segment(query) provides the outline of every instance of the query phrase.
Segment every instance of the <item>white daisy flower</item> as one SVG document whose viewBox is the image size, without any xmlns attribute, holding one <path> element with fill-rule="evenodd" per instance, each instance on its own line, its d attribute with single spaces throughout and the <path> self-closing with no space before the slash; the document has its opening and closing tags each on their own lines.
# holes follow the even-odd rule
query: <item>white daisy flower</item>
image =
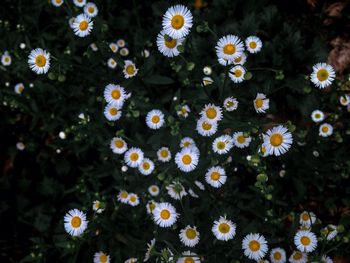
<svg viewBox="0 0 350 263">
<path fill-rule="evenodd" d="M 192 190 L 194 189 L 189 188 L 188 191 L 189 195 L 194 198 L 199 198 L 199 196 Z"/>
<path fill-rule="evenodd" d="M 70 28 L 73 29 L 73 25 L 75 20 L 75 17 L 71 17 L 68 21 Z"/>
<path fill-rule="evenodd" d="M 146 123 L 149 128 L 152 129 L 159 129 L 163 126 L 165 122 L 164 118 L 164 114 L 159 110 L 158 109 L 154 109 L 147 113 L 146 119 Z"/>
<path fill-rule="evenodd" d="M 169 57 L 174 57 L 179 55 L 180 53 L 178 49 L 178 46 L 182 45 L 184 39 L 182 38 L 177 39 L 169 37 L 166 37 L 165 34 L 164 30 L 163 30 L 158 34 L 157 39 L 157 45 L 158 49 L 164 56 Z"/>
<path fill-rule="evenodd" d="M 341 105 L 344 106 L 348 106 L 350 103 L 350 96 L 346 94 L 342 95 L 344 96 L 340 96 L 339 100 Z"/>
<path fill-rule="evenodd" d="M 15 93 L 20 94 L 22 94 L 23 90 L 24 92 L 24 88 L 25 88 L 23 83 L 19 83 L 15 85 L 14 89 Z"/>
<path fill-rule="evenodd" d="M 195 184 L 200 190 L 204 191 L 205 189 L 205 188 L 204 184 L 199 181 L 195 180 L 197 181 L 194 182 Z"/>
<path fill-rule="evenodd" d="M 192 247 L 196 246 L 199 242 L 200 238 L 200 234 L 194 225 L 193 227 L 189 225 L 184 228 L 185 229 L 180 230 L 180 232 L 179 236 L 181 241 L 184 245 L 188 247 Z"/>
<path fill-rule="evenodd" d="M 148 187 L 148 191 L 150 194 L 150 195 L 154 196 L 158 196 L 160 191 L 159 187 L 156 185 L 152 185 Z"/>
<path fill-rule="evenodd" d="M 136 76 L 137 72 L 138 74 L 138 69 L 137 69 L 135 64 L 131 61 L 130 60 L 126 60 L 124 61 L 125 65 L 124 63 L 124 68 L 123 70 L 124 76 L 126 79 Z"/>
<path fill-rule="evenodd" d="M 217 106 L 216 106 L 213 104 L 206 104 L 204 108 L 201 112 L 200 115 L 209 122 L 211 123 L 216 122 L 221 120 L 223 116 L 222 115 L 222 111 L 221 107 Z"/>
<path fill-rule="evenodd" d="M 178 263 L 199 263 L 201 262 L 199 257 L 196 254 L 189 251 L 186 251 L 182 253 L 182 257 L 181 257 L 175 262 Z"/>
<path fill-rule="evenodd" d="M 284 249 L 280 248 L 275 248 L 271 250 L 270 255 L 270 259 L 272 263 L 285 263 L 286 261 L 286 253 Z"/>
<path fill-rule="evenodd" d="M 226 182 L 227 178 L 225 171 L 222 167 L 218 166 L 214 166 L 214 167 L 209 168 L 205 176 L 205 181 L 213 187 L 218 188 L 222 186 Z"/>
<path fill-rule="evenodd" d="M 115 121 L 121 118 L 122 114 L 121 108 L 116 106 L 111 103 L 108 103 L 105 108 L 104 113 L 105 117 L 110 121 Z"/>
<path fill-rule="evenodd" d="M 238 65 L 244 65 L 247 59 L 247 55 L 244 53 L 242 53 L 242 55 L 238 57 L 233 60 L 233 64 Z"/>
<path fill-rule="evenodd" d="M 299 251 L 308 253 L 313 251 L 316 249 L 317 245 L 317 238 L 315 234 L 307 230 L 302 230 L 297 232 L 294 238 L 294 243 Z"/>
<path fill-rule="evenodd" d="M 162 23 L 165 34 L 169 35 L 170 37 L 175 39 L 179 39 L 188 35 L 193 24 L 193 17 L 189 9 L 186 7 L 182 5 L 176 5 L 169 8 L 164 15 Z"/>
<path fill-rule="evenodd" d="M 108 103 L 120 108 L 123 106 L 125 99 L 126 96 L 125 89 L 119 85 L 112 84 L 108 84 L 105 88 L 104 93 L 104 98 L 106 101 Z"/>
<path fill-rule="evenodd" d="M 185 137 L 181 139 L 180 143 L 180 147 L 182 148 L 196 146 L 195 142 L 192 138 L 188 137 Z"/>
<path fill-rule="evenodd" d="M 97 16 L 98 12 L 98 8 L 97 8 L 96 4 L 92 3 L 93 2 L 88 2 L 84 7 L 84 13 L 90 17 L 92 18 L 96 16 Z"/>
<path fill-rule="evenodd" d="M 94 203 L 93 204 L 92 206 L 94 211 L 99 214 L 103 212 L 104 211 L 104 207 L 103 209 L 101 202 L 97 200 L 96 200 L 92 202 Z"/>
<path fill-rule="evenodd" d="M 138 195 L 133 193 L 130 193 L 128 199 L 128 204 L 132 206 L 136 206 L 139 205 L 140 202 L 139 199 Z"/>
<path fill-rule="evenodd" d="M 231 150 L 233 146 L 233 142 L 234 144 L 232 137 L 228 135 L 223 135 L 218 137 L 213 141 L 212 146 L 212 148 L 214 152 L 220 154 L 225 154 Z"/>
<path fill-rule="evenodd" d="M 115 69 L 117 65 L 117 63 L 113 58 L 109 58 L 107 62 L 108 67 L 112 69 Z"/>
<path fill-rule="evenodd" d="M 244 77 L 246 72 L 245 68 L 239 65 L 232 67 L 229 72 L 229 76 L 231 80 L 235 83 L 240 83 L 244 81 Z"/>
<path fill-rule="evenodd" d="M 128 147 L 126 142 L 120 137 L 115 137 L 111 140 L 110 147 L 112 149 L 113 153 L 119 154 L 123 154 L 127 149 Z"/>
<path fill-rule="evenodd" d="M 206 86 L 210 85 L 214 82 L 212 78 L 210 77 L 203 77 L 202 82 L 202 86 Z"/>
<path fill-rule="evenodd" d="M 54 5 L 56 7 L 60 7 L 64 2 L 64 0 L 51 0 L 52 5 Z"/>
<path fill-rule="evenodd" d="M 333 133 L 333 128 L 330 124 L 326 123 L 322 123 L 324 124 L 320 125 L 319 130 L 319 135 L 323 137 L 327 137 L 332 135 Z"/>
<path fill-rule="evenodd" d="M 153 172 L 154 168 L 154 162 L 147 158 L 144 158 L 140 165 L 139 164 L 138 168 L 141 174 L 145 175 L 149 175 Z"/>
<path fill-rule="evenodd" d="M 117 41 L 117 45 L 121 48 L 125 47 L 126 43 L 124 39 L 118 39 Z"/>
<path fill-rule="evenodd" d="M 238 107 L 238 103 L 239 103 L 237 99 L 233 97 L 229 97 L 224 100 L 223 106 L 225 109 L 225 110 L 230 112 L 236 110 Z"/>
<path fill-rule="evenodd" d="M 28 59 L 28 63 L 31 70 L 38 74 L 43 74 L 47 73 L 50 67 L 50 53 L 40 48 L 36 48 L 30 52 Z"/>
<path fill-rule="evenodd" d="M 92 43 L 91 42 L 90 47 L 94 52 L 98 51 L 98 47 L 97 47 L 96 43 Z"/>
<path fill-rule="evenodd" d="M 278 156 L 287 152 L 291 146 L 291 145 L 293 141 L 292 135 L 286 128 L 281 125 L 278 126 L 273 128 L 267 131 L 266 135 L 264 135 L 264 145 L 266 148 L 267 153 L 270 155 L 274 154 L 274 155 Z"/>
<path fill-rule="evenodd" d="M 150 55 L 150 51 L 146 49 L 145 48 L 142 52 L 141 50 L 141 54 L 144 58 L 148 58 Z"/>
<path fill-rule="evenodd" d="M 85 14 L 81 14 L 76 17 L 74 22 L 73 25 L 73 30 L 75 34 L 76 35 L 80 37 L 85 37 L 90 34 L 93 28 L 93 21 L 91 21 L 91 18 Z"/>
<path fill-rule="evenodd" d="M 146 209 L 148 214 L 151 215 L 153 214 L 153 212 L 157 205 L 157 202 L 153 201 L 155 200 L 152 200 L 148 201 L 148 202 L 146 206 Z"/>
<path fill-rule="evenodd" d="M 262 46 L 262 42 L 259 37 L 253 36 L 249 36 L 245 41 L 246 48 L 248 52 L 253 53 L 251 54 L 257 53 L 261 50 Z"/>
<path fill-rule="evenodd" d="M 187 118 L 189 114 L 191 111 L 188 105 L 184 105 L 180 108 L 181 109 L 177 111 L 177 115 L 183 117 L 183 118 Z"/>
<path fill-rule="evenodd" d="M 118 52 L 119 48 L 119 47 L 115 42 L 114 44 L 113 42 L 109 44 L 109 47 L 113 53 L 114 53 Z"/>
<path fill-rule="evenodd" d="M 266 98 L 266 95 L 261 93 L 257 93 L 257 95 L 253 103 L 254 105 L 254 107 L 257 113 L 265 113 L 266 110 L 269 109 L 269 100 L 270 99 Z"/>
<path fill-rule="evenodd" d="M 180 216 L 176 213 L 176 209 L 170 203 L 162 202 L 163 203 L 158 203 L 157 207 L 154 209 L 153 214 L 153 218 L 156 224 L 163 228 L 172 226 L 176 221 L 178 216 Z"/>
<path fill-rule="evenodd" d="M 234 35 L 226 35 L 228 36 L 221 37 L 218 41 L 215 48 L 216 50 L 217 57 L 220 59 L 224 59 L 230 61 L 232 61 L 243 54 L 244 48 L 243 42 L 236 36 Z"/>
<path fill-rule="evenodd" d="M 329 224 L 328 226 L 322 229 L 322 232 L 325 236 L 328 241 L 332 240 L 333 239 L 337 236 L 338 233 L 337 228 L 335 225 Z"/>
<path fill-rule="evenodd" d="M 208 119 L 202 118 L 201 118 L 197 121 L 197 125 L 196 129 L 199 134 L 203 136 L 210 136 L 216 133 L 217 129 L 217 124 L 218 123 L 214 122 L 211 123 L 206 120 Z"/>
<path fill-rule="evenodd" d="M 94 255 L 94 263 L 110 263 L 110 256 L 105 253 L 101 251 L 100 252 L 96 252 Z"/>
<path fill-rule="evenodd" d="M 123 190 L 121 190 L 118 194 L 117 198 L 119 202 L 126 204 L 128 203 L 129 197 L 129 193 L 127 191 Z"/>
<path fill-rule="evenodd" d="M 258 260 L 262 259 L 266 254 L 268 250 L 268 247 L 266 239 L 262 235 L 255 233 L 250 233 L 243 239 L 242 244 L 242 248 L 244 251 L 245 257 L 246 255 L 249 259 Z"/>
<path fill-rule="evenodd" d="M 206 75 L 211 75 L 212 73 L 212 68 L 209 66 L 205 66 L 203 69 L 203 73 Z"/>
<path fill-rule="evenodd" d="M 137 258 L 130 258 L 125 261 L 123 262 L 126 263 L 137 263 L 138 259 L 137 261 Z"/>
<path fill-rule="evenodd" d="M 222 58 L 218 58 L 219 65 L 220 64 L 224 66 L 230 65 L 234 64 L 234 60 L 229 60 Z M 240 55 L 239 57 L 241 57 Z"/>
<path fill-rule="evenodd" d="M 71 209 L 64 217 L 64 225 L 66 232 L 73 236 L 79 236 L 86 230 L 88 223 L 86 219 L 86 214 L 83 212 L 77 209 Z"/>
<path fill-rule="evenodd" d="M 154 249 L 155 243 L 156 241 L 154 237 L 150 242 L 150 243 L 147 244 L 147 250 L 145 254 L 145 256 L 143 262 L 147 262 L 150 259 L 152 250 Z"/>
<path fill-rule="evenodd" d="M 170 161 L 171 157 L 171 153 L 169 149 L 170 148 L 164 147 L 160 148 L 157 152 L 157 156 L 159 161 L 163 162 L 167 162 Z"/>
<path fill-rule="evenodd" d="M 303 211 L 300 215 L 299 223 L 303 226 L 305 226 L 309 227 L 313 224 L 314 224 L 316 220 L 316 216 L 313 212 Z"/>
<path fill-rule="evenodd" d="M 312 120 L 316 123 L 322 122 L 325 118 L 325 114 L 322 111 L 318 110 L 314 110 L 311 114 L 311 116 Z"/>
<path fill-rule="evenodd" d="M 313 84 L 320 89 L 326 88 L 326 87 L 330 86 L 335 78 L 336 75 L 334 70 L 332 66 L 328 64 L 324 63 L 318 63 L 313 66 L 313 71 L 311 74 L 310 79 Z"/>
<path fill-rule="evenodd" d="M 219 219 L 219 220 L 214 221 L 214 223 L 212 228 L 212 232 L 214 235 L 218 240 L 227 241 L 234 238 L 233 237 L 236 235 L 236 225 L 230 220 L 226 219 L 226 216 L 221 216 Z"/>
<path fill-rule="evenodd" d="M 16 142 L 16 147 L 19 151 L 23 151 L 25 148 L 25 144 L 22 142 L 18 142 L 17 144 Z"/>
<path fill-rule="evenodd" d="M 129 55 L 129 49 L 125 47 L 123 48 L 121 48 L 119 52 L 120 55 L 125 57 Z"/>
<path fill-rule="evenodd" d="M 12 59 L 8 51 L 5 51 L 1 57 L 1 62 L 3 66 L 7 66 L 11 65 L 12 61 Z"/>
<path fill-rule="evenodd" d="M 323 257 L 322 255 L 321 262 L 311 262 L 314 263 L 333 263 L 333 260 L 329 257 L 325 255 Z"/>
<path fill-rule="evenodd" d="M 181 200 L 182 198 L 183 197 L 187 195 L 187 193 L 185 189 L 181 183 L 177 182 L 173 182 L 173 183 L 166 186 L 168 193 L 173 199 L 177 200 Z"/>
<path fill-rule="evenodd" d="M 130 167 L 135 168 L 139 166 L 142 162 L 144 158 L 144 154 L 142 150 L 138 148 L 134 147 L 131 147 L 124 155 L 124 160 L 126 164 Z"/>
<path fill-rule="evenodd" d="M 86 2 L 86 0 L 73 0 L 74 5 L 78 7 L 82 7 L 85 6 Z"/>
<path fill-rule="evenodd" d="M 299 251 L 294 251 L 290 257 L 289 258 L 289 262 L 292 263 L 307 263 L 308 259 L 308 257 L 306 253 L 303 253 Z"/>
<path fill-rule="evenodd" d="M 244 148 L 248 147 L 252 139 L 252 138 L 248 136 L 249 137 L 244 136 L 244 133 L 242 132 L 234 132 L 232 137 L 233 139 L 233 143 L 236 147 L 240 148 Z"/>
<path fill-rule="evenodd" d="M 176 154 L 175 158 L 175 162 L 180 170 L 184 172 L 189 172 L 193 171 L 196 167 L 198 163 L 199 159 L 199 152 L 194 149 L 194 147 L 186 147 Z"/>
</svg>

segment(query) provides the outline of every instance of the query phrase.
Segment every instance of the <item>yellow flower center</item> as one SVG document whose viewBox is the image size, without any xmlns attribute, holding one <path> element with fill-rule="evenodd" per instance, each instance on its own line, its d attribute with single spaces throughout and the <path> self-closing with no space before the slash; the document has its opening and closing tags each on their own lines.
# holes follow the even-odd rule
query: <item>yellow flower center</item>
<svg viewBox="0 0 350 263">
<path fill-rule="evenodd" d="M 249 242 L 249 249 L 254 252 L 258 251 L 260 248 L 260 243 L 258 241 L 254 240 L 253 240 Z"/>
<path fill-rule="evenodd" d="M 252 49 L 255 49 L 257 47 L 257 43 L 253 41 L 249 43 L 249 47 Z"/>
<path fill-rule="evenodd" d="M 114 99 L 119 99 L 121 96 L 121 92 L 118 90 L 113 90 L 111 95 L 113 98 Z"/>
<path fill-rule="evenodd" d="M 44 55 L 38 55 L 35 60 L 35 64 L 39 67 L 44 67 L 46 64 L 46 59 Z"/>
<path fill-rule="evenodd" d="M 120 194 L 120 196 L 122 199 L 126 199 L 128 197 L 128 193 L 126 191 L 122 191 Z"/>
<path fill-rule="evenodd" d="M 153 116 L 151 119 L 152 123 L 156 123 L 155 124 L 159 123 L 160 119 L 161 118 L 157 115 Z"/>
<path fill-rule="evenodd" d="M 168 157 L 168 151 L 166 150 L 161 150 L 160 154 L 162 158 L 163 157 L 164 158 Z"/>
<path fill-rule="evenodd" d="M 234 54 L 236 52 L 236 48 L 235 45 L 231 44 L 228 44 L 224 46 L 223 51 L 225 54 L 230 55 Z"/>
<path fill-rule="evenodd" d="M 152 192 L 157 192 L 158 188 L 156 187 L 152 187 L 151 191 L 152 189 Z"/>
<path fill-rule="evenodd" d="M 277 147 L 281 145 L 283 141 L 283 138 L 281 134 L 277 133 L 273 134 L 270 138 L 270 142 L 272 146 Z"/>
<path fill-rule="evenodd" d="M 220 173 L 219 173 L 215 171 L 216 172 L 212 172 L 211 175 L 211 179 L 215 181 L 219 180 L 220 178 Z"/>
<path fill-rule="evenodd" d="M 219 226 L 219 231 L 224 234 L 227 234 L 230 230 L 230 226 L 226 223 L 221 223 Z"/>
<path fill-rule="evenodd" d="M 240 69 L 236 69 L 234 72 L 234 74 L 237 78 L 241 77 L 243 73 Z"/>
<path fill-rule="evenodd" d="M 5 57 L 4 61 L 7 62 L 11 61 L 10 60 L 10 58 L 9 57 Z"/>
<path fill-rule="evenodd" d="M 177 46 L 177 41 L 176 39 L 173 39 L 169 40 L 165 40 L 165 45 L 166 47 L 171 49 L 175 48 L 176 44 Z"/>
<path fill-rule="evenodd" d="M 242 59 L 241 55 L 240 57 L 235 58 L 234 61 L 236 63 L 240 63 Z"/>
<path fill-rule="evenodd" d="M 81 21 L 79 25 L 79 29 L 82 31 L 83 31 L 87 30 L 88 26 L 88 22 L 84 20 L 85 21 Z"/>
<path fill-rule="evenodd" d="M 115 143 L 114 143 L 117 148 L 122 148 L 124 146 L 124 142 L 121 140 L 116 140 Z"/>
<path fill-rule="evenodd" d="M 232 101 L 228 101 L 226 104 L 226 107 L 230 108 L 234 106 L 234 103 Z"/>
<path fill-rule="evenodd" d="M 282 257 L 281 253 L 279 252 L 275 252 L 273 256 L 275 260 L 280 260 Z"/>
<path fill-rule="evenodd" d="M 324 81 L 328 79 L 329 75 L 328 71 L 325 69 L 320 69 L 317 73 L 317 79 L 320 81 Z"/>
<path fill-rule="evenodd" d="M 100 202 L 96 202 L 95 204 L 95 208 L 98 209 L 100 208 Z"/>
<path fill-rule="evenodd" d="M 111 49 L 113 52 L 116 51 L 117 48 L 116 45 L 111 45 Z"/>
<path fill-rule="evenodd" d="M 150 168 L 150 164 L 148 162 L 144 162 L 143 165 L 143 169 L 148 170 Z"/>
<path fill-rule="evenodd" d="M 95 11 L 94 7 L 90 6 L 88 9 L 89 14 L 90 13 L 94 13 L 94 9 Z"/>
<path fill-rule="evenodd" d="M 130 195 L 130 200 L 131 202 L 135 202 L 136 200 L 136 198 L 133 194 L 131 197 Z"/>
<path fill-rule="evenodd" d="M 24 86 L 19 86 L 18 90 L 20 94 L 21 93 L 22 93 L 24 89 Z"/>
<path fill-rule="evenodd" d="M 133 153 L 130 155 L 130 159 L 133 161 L 137 161 L 139 157 L 138 153 Z"/>
<path fill-rule="evenodd" d="M 261 153 L 263 153 L 263 155 L 266 151 L 266 148 L 264 146 L 260 146 L 262 147 L 259 149 L 261 149 Z"/>
<path fill-rule="evenodd" d="M 149 209 L 150 207 L 151 212 L 155 209 L 156 205 L 156 204 L 152 202 L 152 203 L 149 204 Z"/>
<path fill-rule="evenodd" d="M 329 130 L 330 129 L 326 126 L 323 126 L 322 128 L 322 132 L 327 133 Z"/>
<path fill-rule="evenodd" d="M 176 29 L 178 30 L 179 29 L 183 27 L 185 21 L 183 16 L 181 15 L 175 15 L 171 20 L 171 26 Z"/>
<path fill-rule="evenodd" d="M 241 144 L 245 143 L 246 139 L 243 135 L 241 135 L 237 137 L 238 144 L 239 143 Z"/>
<path fill-rule="evenodd" d="M 306 246 L 310 245 L 311 241 L 309 237 L 305 236 L 302 236 L 300 240 L 300 241 L 302 244 L 302 245 Z"/>
<path fill-rule="evenodd" d="M 310 218 L 308 213 L 303 213 L 302 217 L 303 221 L 308 221 Z"/>
<path fill-rule="evenodd" d="M 208 110 L 207 108 L 206 115 L 209 119 L 213 119 L 217 116 L 217 112 L 215 108 L 209 108 Z"/>
<path fill-rule="evenodd" d="M 187 109 L 184 107 L 181 108 L 181 112 L 184 116 L 187 112 Z"/>
<path fill-rule="evenodd" d="M 192 157 L 189 155 L 187 154 L 182 157 L 182 161 L 185 165 L 189 165 L 192 161 Z"/>
<path fill-rule="evenodd" d="M 192 257 L 186 257 L 184 261 L 184 263 L 194 263 L 195 262 Z"/>
<path fill-rule="evenodd" d="M 62 2 L 62 0 L 56 0 L 57 5 L 58 4 L 61 4 Z"/>
<path fill-rule="evenodd" d="M 255 104 L 257 108 L 261 108 L 263 105 L 263 99 L 259 98 L 255 100 Z"/>
<path fill-rule="evenodd" d="M 76 216 L 74 216 L 71 220 L 71 224 L 73 228 L 77 228 L 81 226 L 82 221 L 80 217 Z"/>
<path fill-rule="evenodd" d="M 113 116 L 117 115 L 118 113 L 118 112 L 117 108 L 113 107 L 109 109 L 109 113 Z"/>
<path fill-rule="evenodd" d="M 196 238 L 197 234 L 195 230 L 191 228 L 190 228 L 186 230 L 186 236 L 187 238 L 192 240 L 192 239 Z"/>
<path fill-rule="evenodd" d="M 104 262 L 103 263 L 107 262 L 107 258 L 108 259 L 106 255 L 104 254 L 102 254 L 99 258 L 100 262 Z"/>
<path fill-rule="evenodd" d="M 191 144 L 191 142 L 187 141 L 185 142 L 184 143 L 184 147 L 189 147 Z"/>
<path fill-rule="evenodd" d="M 203 121 L 202 126 L 203 129 L 208 131 L 209 130 L 212 128 L 212 125 L 206 122 L 204 122 Z"/>
<path fill-rule="evenodd" d="M 163 209 L 160 214 L 160 217 L 165 220 L 169 219 L 170 217 L 170 212 L 168 210 L 164 209 Z"/>
<path fill-rule="evenodd" d="M 217 143 L 217 147 L 220 151 L 221 150 L 225 149 L 226 143 L 222 141 L 220 141 Z"/>
<path fill-rule="evenodd" d="M 303 256 L 301 252 L 297 251 L 296 251 L 293 256 L 293 259 L 296 260 L 300 260 L 302 257 Z"/>
<path fill-rule="evenodd" d="M 315 115 L 316 120 L 317 119 L 321 118 L 321 114 L 317 113 Z"/>
<path fill-rule="evenodd" d="M 127 74 L 132 75 L 135 73 L 135 69 L 134 65 L 130 64 L 132 65 L 128 65 L 126 68 L 126 70 Z"/>
</svg>

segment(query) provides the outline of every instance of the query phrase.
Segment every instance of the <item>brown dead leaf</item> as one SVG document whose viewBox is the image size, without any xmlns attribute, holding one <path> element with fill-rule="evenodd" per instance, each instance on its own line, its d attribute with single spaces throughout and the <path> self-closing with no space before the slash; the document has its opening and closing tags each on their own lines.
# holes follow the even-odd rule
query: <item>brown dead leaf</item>
<svg viewBox="0 0 350 263">
<path fill-rule="evenodd" d="M 337 73 L 338 77 L 342 75 L 345 69 L 349 67 L 350 65 L 350 39 L 342 39 L 344 38 L 337 37 L 337 38 L 332 40 L 330 44 L 334 47 L 333 48 L 329 54 L 328 59 L 328 63 L 332 65 Z"/>
</svg>

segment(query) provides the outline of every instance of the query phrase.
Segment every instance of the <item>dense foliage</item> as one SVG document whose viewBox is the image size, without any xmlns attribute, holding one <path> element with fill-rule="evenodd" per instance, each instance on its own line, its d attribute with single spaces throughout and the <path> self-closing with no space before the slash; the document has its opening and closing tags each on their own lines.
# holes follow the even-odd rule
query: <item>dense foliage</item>
<svg viewBox="0 0 350 263">
<path fill-rule="evenodd" d="M 348 156 L 350 139 L 349 110 L 338 101 L 350 89 L 349 75 L 337 78 L 330 87 L 319 89 L 310 80 L 313 64 L 326 61 L 329 50 L 327 41 L 339 33 L 322 24 L 325 15 L 321 3 L 312 11 L 305 1 L 240 0 L 236 1 L 181 1 L 193 14 L 193 26 L 180 49 L 181 55 L 171 58 L 165 56 L 157 49 L 156 38 L 162 27 L 163 14 L 175 3 L 171 1 L 129 1 L 95 0 L 98 10 L 91 33 L 85 37 L 75 35 L 68 21 L 84 11 L 70 0 L 65 0 L 62 6 L 56 8 L 50 1 L 34 0 L 2 0 L 0 14 L 0 56 L 7 51 L 12 60 L 11 66 L 0 65 L 1 183 L 1 241 L 0 256 L 2 262 L 92 262 L 96 252 L 103 251 L 109 255 L 111 262 L 123 262 L 131 257 L 143 262 L 148 243 L 155 237 L 155 243 L 150 262 L 167 262 L 189 250 L 200 256 L 202 262 L 254 262 L 243 255 L 242 240 L 248 233 L 260 233 L 266 238 L 269 248 L 284 247 L 288 258 L 295 249 L 294 237 L 299 227 L 299 216 L 304 211 L 312 212 L 318 217 L 311 230 L 318 236 L 318 246 L 308 259 L 318 263 L 325 254 L 332 258 L 349 256 L 350 160 Z M 235 84 L 229 77 L 230 67 L 218 64 L 215 47 L 220 37 L 235 34 L 243 40 L 252 35 L 260 37 L 263 44 L 262 51 L 247 56 L 245 81 Z M 231 95 L 239 101 L 237 110 L 224 112 L 216 133 L 209 137 L 200 136 L 195 128 L 201 111 L 209 103 L 222 107 L 225 99 Z M 129 147 L 138 147 L 155 163 L 155 169 L 149 176 L 142 175 L 138 169 L 127 167 L 123 156 L 111 152 L 110 143 L 114 136 L 123 138 Z M 259 151 L 265 131 L 279 125 L 285 126 L 294 138 L 290 148 L 284 155 L 263 157 Z M 106 84 L 120 84 L 131 96 L 124 102 L 121 119 L 109 122 L 104 115 L 106 102 L 103 96 Z M 174 160 L 183 137 L 192 137 L 200 153 L 199 162 L 194 171 L 187 173 L 180 170 Z M 168 228 L 159 227 L 147 212 L 146 206 L 149 200 L 171 203 L 179 214 L 176 223 Z M 222 135 L 240 131 L 253 140 L 244 150 L 234 146 L 225 156 L 215 153 L 212 148 L 213 140 Z M 70 209 L 78 209 L 86 213 L 89 222 L 86 231 L 80 237 L 71 237 L 64 229 L 64 217 Z M 47 73 L 38 75 L 28 66 L 28 56 L 34 48 L 42 48 L 51 54 L 51 65 Z M 237 225 L 236 236 L 227 242 L 218 240 L 212 232 L 213 222 L 225 215 Z M 219 165 L 225 168 L 227 183 L 215 189 L 204 180 L 208 168 Z M 194 248 L 188 248 L 179 240 L 179 232 L 188 225 L 196 226 L 201 239 Z M 319 136 L 320 123 L 312 122 L 311 113 L 320 109 L 334 129 L 330 137 Z M 165 120 L 164 126 L 156 130 L 150 129 L 145 122 L 146 114 L 154 109 L 162 110 Z M 119 202 L 117 196 L 121 190 L 137 193 L 141 204 L 134 206 Z M 263 114 L 257 113 L 253 105 L 257 93 L 264 93 L 269 99 L 269 109 Z M 167 186 L 179 181 L 188 193 L 180 200 L 174 200 L 168 193 Z M 123 70 L 125 60 L 133 61 L 138 69 L 136 76 L 126 79 Z M 109 44 L 123 38 L 129 54 L 113 53 Z M 165 163 L 158 161 L 157 152 L 163 146 L 170 148 L 172 159 Z M 327 242 L 323 228 L 330 224 L 336 225 L 338 235 Z M 185 103 L 191 109 L 186 119 L 177 113 Z M 160 186 L 160 194 L 153 198 L 147 189 L 152 185 Z M 104 211 L 98 214 L 92 207 L 95 200 L 100 201 Z M 114 70 L 106 64 L 111 57 L 118 64 Z M 24 90 L 16 94 L 14 86 L 23 82 Z M 213 80 L 213 84 L 202 83 L 206 73 Z M 194 181 L 201 181 L 206 187 L 201 191 Z"/>
</svg>

